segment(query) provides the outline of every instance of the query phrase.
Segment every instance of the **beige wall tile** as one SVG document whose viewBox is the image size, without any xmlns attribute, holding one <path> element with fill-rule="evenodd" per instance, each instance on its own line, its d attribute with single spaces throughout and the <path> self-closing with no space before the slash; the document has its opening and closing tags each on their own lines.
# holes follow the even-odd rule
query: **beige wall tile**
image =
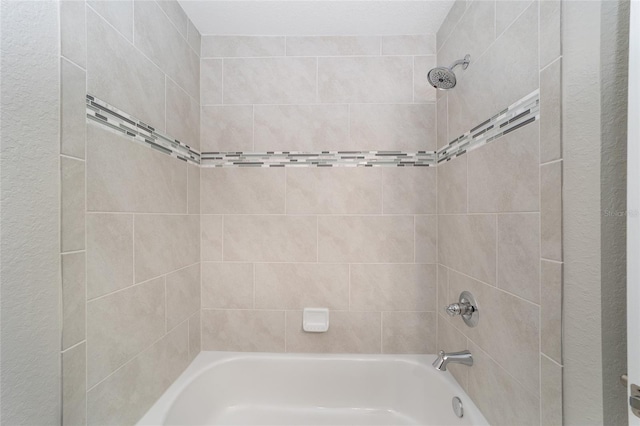
<svg viewBox="0 0 640 426">
<path fill-rule="evenodd" d="M 255 150 L 259 152 L 270 151 L 301 151 L 342 150 L 349 145 L 349 105 L 268 105 L 268 106 L 255 106 Z"/>
<path fill-rule="evenodd" d="M 437 259 L 438 255 L 437 250 L 437 215 L 419 215 L 415 217 L 415 261 L 418 263 L 437 263 Z"/>
<path fill-rule="evenodd" d="M 286 316 L 287 334 L 287 352 L 346 353 L 381 353 L 381 312 L 354 312 L 334 311 L 330 313 L 330 329 L 325 333 L 307 333 L 302 330 L 302 311 L 289 311 Z"/>
<path fill-rule="evenodd" d="M 186 33 L 186 20 L 184 24 L 184 32 L 180 33 L 174 26 L 156 2 L 143 1 L 134 1 L 134 42 L 137 47 L 180 86 L 195 98 L 199 98 L 200 65 L 199 57 L 191 48 L 185 39 Z M 176 1 L 174 9 L 181 9 Z"/>
<path fill-rule="evenodd" d="M 87 234 L 87 299 L 92 299 L 132 285 L 134 281 L 133 276 L 133 216 L 120 214 L 88 214 L 86 218 Z"/>
<path fill-rule="evenodd" d="M 202 309 L 250 309 L 254 308 L 254 266 L 250 263 L 224 263 L 202 262 Z"/>
<path fill-rule="evenodd" d="M 495 288 L 479 282 L 458 273 L 450 271 L 449 280 L 451 301 L 455 300 L 462 291 L 470 291 L 481 304 L 482 314 L 478 325 L 474 328 L 468 328 L 460 318 L 452 318 L 452 324 L 472 341 L 483 349 L 494 359 L 499 360 L 500 366 L 504 369 L 532 393 L 537 395 L 539 388 L 539 335 L 540 331 L 539 316 L 539 307 Z"/>
<path fill-rule="evenodd" d="M 91 8 L 101 16 L 129 41 L 133 43 L 133 1 L 129 0 L 114 1 L 110 0 L 88 0 L 87 3 Z"/>
<path fill-rule="evenodd" d="M 317 219 L 313 216 L 282 216 L 255 215 L 251 216 L 224 216 L 224 260 L 233 261 L 287 262 L 312 262 L 317 260 Z"/>
<path fill-rule="evenodd" d="M 190 164 L 187 166 L 188 172 L 188 214 L 200 214 L 200 175 L 201 171 L 200 167 Z"/>
<path fill-rule="evenodd" d="M 202 168 L 201 172 L 202 204 L 202 213 L 249 214 L 267 213 L 272 214 L 285 212 L 285 170 L 281 168 Z"/>
<path fill-rule="evenodd" d="M 490 284 L 494 284 L 496 280 L 496 215 L 440 215 L 438 219 L 438 238 L 439 262 L 447 266 Z"/>
<path fill-rule="evenodd" d="M 376 36 L 304 36 L 302 37 L 287 37 L 286 42 L 286 52 L 287 56 L 350 56 L 379 55 L 381 51 L 381 42 L 380 37 Z"/>
<path fill-rule="evenodd" d="M 467 213 L 467 188 L 468 184 L 467 173 L 467 168 L 468 154 L 442 163 L 437 166 L 438 204 L 438 213 Z"/>
<path fill-rule="evenodd" d="M 170 330 L 180 323 L 188 318 L 200 309 L 201 301 L 200 263 L 196 264 L 169 274 L 166 277 L 166 329 Z"/>
<path fill-rule="evenodd" d="M 86 424 L 86 343 L 82 343 L 62 353 L 62 425 L 67 426 Z"/>
<path fill-rule="evenodd" d="M 285 56 L 285 37 L 277 36 L 204 36 L 202 39 L 202 57 L 258 57 L 281 56 Z"/>
<path fill-rule="evenodd" d="M 540 2 L 540 68 L 544 67 L 553 61 L 561 55 L 561 1 L 557 0 L 546 0 Z"/>
<path fill-rule="evenodd" d="M 562 261 L 562 169 L 563 163 L 560 161 L 544 165 L 540 167 L 540 178 L 541 186 L 540 203 L 541 225 L 541 257 L 548 259 Z"/>
<path fill-rule="evenodd" d="M 437 213 L 437 171 L 435 167 L 410 167 L 408 168 L 382 168 L 383 186 L 383 212 L 386 214 L 416 214 Z"/>
<path fill-rule="evenodd" d="M 136 282 L 141 282 L 195 263 L 200 260 L 200 221 L 197 215 L 136 215 L 134 227 L 135 273 Z"/>
<path fill-rule="evenodd" d="M 350 269 L 350 309 L 356 311 L 432 311 L 436 310 L 437 286 L 437 274 L 436 265 L 404 264 L 351 264 Z"/>
<path fill-rule="evenodd" d="M 412 353 L 423 354 L 431 354 L 436 352 L 436 314 L 433 312 L 382 312 L 382 352 L 394 354 L 408 354 Z"/>
<path fill-rule="evenodd" d="M 318 259 L 322 262 L 386 262 L 390 263 L 401 262 L 414 262 L 414 220 L 412 216 L 319 216 L 318 221 Z"/>
<path fill-rule="evenodd" d="M 544 356 L 541 356 L 541 416 L 543 425 L 556 426 L 560 426 L 563 424 L 562 393 L 562 367 Z"/>
<path fill-rule="evenodd" d="M 512 1 L 500 1 L 496 2 L 496 33 L 498 36 L 503 33 L 524 10 L 531 4 L 531 0 L 520 1 L 514 0 Z"/>
<path fill-rule="evenodd" d="M 437 32 L 436 39 L 438 51 L 447 39 L 462 17 L 471 1 L 463 0 L 456 0 L 450 10 Z"/>
<path fill-rule="evenodd" d="M 349 265 L 343 264 L 305 264 L 283 263 L 257 263 L 255 267 L 255 308 L 260 309 L 278 309 L 301 310 L 306 307 L 324 307 L 334 310 L 349 310 Z"/>
<path fill-rule="evenodd" d="M 85 104 L 86 86 L 86 74 L 84 70 L 64 59 L 61 59 L 61 117 L 60 138 L 61 142 L 60 153 L 79 158 L 85 158 L 86 124 L 86 108 Z"/>
<path fill-rule="evenodd" d="M 437 59 L 435 55 L 431 55 L 429 56 L 418 56 L 414 57 L 414 101 L 419 103 L 430 102 L 435 102 L 437 97 L 436 90 L 428 82 L 427 77 L 428 71 L 437 66 Z"/>
<path fill-rule="evenodd" d="M 86 333 L 85 325 L 86 323 L 86 285 L 85 252 L 79 252 L 77 253 L 63 254 L 61 257 L 62 281 L 62 349 L 64 350 L 80 342 L 85 339 Z"/>
<path fill-rule="evenodd" d="M 445 266 L 438 264 L 438 298 L 437 307 L 436 311 L 444 315 L 444 308 L 449 304 L 453 302 L 453 300 L 449 300 L 449 282 L 448 278 L 449 270 Z"/>
<path fill-rule="evenodd" d="M 448 144 L 449 140 L 448 135 L 448 128 L 447 105 L 447 97 L 445 96 L 437 100 L 437 149 L 441 148 Z"/>
<path fill-rule="evenodd" d="M 202 152 L 249 151 L 253 150 L 253 106 L 206 106 L 201 108 L 201 133 L 200 137 L 201 141 Z"/>
<path fill-rule="evenodd" d="M 180 87 L 167 78 L 166 83 L 166 100 L 167 104 L 166 121 L 166 130 L 167 134 L 195 149 L 200 151 L 200 111 L 199 102 L 191 97 Z"/>
<path fill-rule="evenodd" d="M 249 59 L 224 59 L 224 103 L 233 104 L 263 104 L 292 103 L 311 103 L 316 101 L 316 58 L 251 58 Z"/>
<path fill-rule="evenodd" d="M 467 154 L 468 158 L 468 194 L 469 212 L 487 212 L 538 211 L 540 198 L 539 179 L 539 127 L 537 121 L 519 129 Z"/>
<path fill-rule="evenodd" d="M 201 312 L 199 309 L 196 313 L 189 318 L 188 326 L 189 328 L 189 359 L 191 360 L 195 358 L 201 351 Z"/>
<path fill-rule="evenodd" d="M 184 370 L 189 363 L 188 342 L 188 325 L 184 323 L 170 332 L 159 341 L 139 355 L 97 386 L 87 393 L 88 425 L 123 424 L 135 424 Z"/>
<path fill-rule="evenodd" d="M 106 212 L 144 212 L 185 213 L 187 208 L 187 164 L 168 155 L 132 142 L 126 138 L 93 125 L 87 125 L 87 210 Z"/>
<path fill-rule="evenodd" d="M 87 383 L 89 387 L 94 386 L 132 358 L 165 333 L 165 279 L 162 277 L 88 302 L 87 307 Z"/>
<path fill-rule="evenodd" d="M 190 22 L 186 14 L 180 5 L 177 0 L 158 0 L 157 3 L 163 10 L 169 19 L 172 23 L 178 30 L 182 36 L 186 38 L 188 34 L 188 23 Z"/>
<path fill-rule="evenodd" d="M 411 57 L 346 57 L 342 58 L 318 58 L 318 95 L 320 103 L 361 102 L 383 102 L 408 103 L 413 101 L 413 61 Z"/>
<path fill-rule="evenodd" d="M 202 59 L 200 63 L 200 99 L 201 105 L 216 105 L 222 103 L 222 59 Z"/>
<path fill-rule="evenodd" d="M 540 222 L 538 213 L 530 213 L 526 214 L 518 214 L 498 215 L 497 264 L 497 286 L 509 292 L 539 304 L 540 294 Z"/>
<path fill-rule="evenodd" d="M 364 150 L 406 150 L 410 151 L 425 150 L 435 150 L 436 146 L 435 118 L 435 104 L 412 104 L 378 105 L 356 104 L 351 106 L 350 121 L 351 149 Z"/>
<path fill-rule="evenodd" d="M 187 33 L 187 40 L 189 44 L 196 53 L 200 56 L 201 48 L 201 35 L 193 23 L 189 20 L 188 24 Z"/>
<path fill-rule="evenodd" d="M 87 47 L 85 2 L 63 1 L 60 4 L 60 26 L 61 54 L 68 59 L 82 67 L 86 67 Z"/>
<path fill-rule="evenodd" d="M 160 130 L 165 129 L 165 104 L 164 91 L 165 77 L 160 69 L 131 45 L 127 39 L 118 33 L 90 9 L 87 9 L 87 27 L 93 29 L 87 33 L 87 88 L 88 92 Z"/>
<path fill-rule="evenodd" d="M 489 422 L 493 425 L 527 425 L 536 426 L 540 424 L 540 400 L 536 393 L 530 392 L 515 380 L 474 344 L 470 343 L 470 349 L 474 358 L 474 366 L 468 370 L 469 378 L 468 392 L 470 396 Z"/>
<path fill-rule="evenodd" d="M 561 134 L 562 112 L 561 98 L 562 96 L 561 87 L 561 60 L 559 59 L 540 72 L 540 162 L 544 163 L 562 158 Z M 558 3 L 553 0 L 546 0 L 541 2 L 541 9 L 543 3 Z"/>
<path fill-rule="evenodd" d="M 382 55 L 427 55 L 436 53 L 436 47 L 435 34 L 424 34 L 420 35 L 404 35 L 382 36 Z"/>
<path fill-rule="evenodd" d="M 450 323 L 451 320 L 446 318 L 444 314 L 440 314 L 438 317 L 438 340 L 436 349 L 434 353 L 440 350 L 444 350 L 446 352 L 455 352 L 467 349 L 467 338 Z M 467 390 L 468 384 L 468 380 L 469 366 L 451 364 L 447 366 L 447 368 L 462 387 L 463 389 Z M 442 309 L 445 305 L 440 304 L 440 313 L 444 312 Z"/>
<path fill-rule="evenodd" d="M 201 261 L 222 261 L 223 223 L 223 217 L 220 215 L 207 215 L 203 214 L 201 217 Z"/>
<path fill-rule="evenodd" d="M 542 288 L 541 297 L 541 351 L 552 359 L 559 363 L 562 363 L 562 289 L 563 267 L 561 263 L 543 260 L 541 262 L 541 284 Z"/>
<path fill-rule="evenodd" d="M 362 214 L 381 213 L 382 200 L 381 177 L 381 170 L 370 168 L 288 168 L 286 172 L 286 210 L 288 214 Z"/>
<path fill-rule="evenodd" d="M 225 310 L 221 311 L 204 309 L 202 313 L 202 346 L 203 350 L 241 351 L 248 352 L 285 352 L 285 311 L 260 311 L 238 310 Z"/>
<path fill-rule="evenodd" d="M 85 162 L 66 157 L 60 157 L 61 177 L 61 227 L 60 231 L 61 239 L 61 252 L 81 250 L 85 248 Z"/>
</svg>

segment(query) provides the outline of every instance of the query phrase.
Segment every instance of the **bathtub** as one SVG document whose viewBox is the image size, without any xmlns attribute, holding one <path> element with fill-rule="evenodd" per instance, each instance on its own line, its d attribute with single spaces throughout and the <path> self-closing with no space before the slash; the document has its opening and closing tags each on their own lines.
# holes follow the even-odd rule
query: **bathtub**
<svg viewBox="0 0 640 426">
<path fill-rule="evenodd" d="M 436 371 L 431 365 L 435 355 L 349 355 L 201 352 L 184 372 L 157 401 L 140 421 L 138 425 L 489 425 L 481 413 L 449 373 Z M 452 398 L 456 396 L 462 400 L 465 415 L 460 419 L 452 411 Z"/>
</svg>

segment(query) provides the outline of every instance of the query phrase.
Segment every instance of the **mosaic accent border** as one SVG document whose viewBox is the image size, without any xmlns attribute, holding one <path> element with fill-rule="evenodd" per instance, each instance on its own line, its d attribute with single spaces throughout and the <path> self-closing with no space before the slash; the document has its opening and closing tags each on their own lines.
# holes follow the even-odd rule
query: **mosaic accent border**
<svg viewBox="0 0 640 426">
<path fill-rule="evenodd" d="M 200 153 L 178 140 L 158 131 L 153 127 L 106 103 L 87 93 L 86 98 L 86 109 L 87 119 L 99 124 L 116 133 L 130 137 L 135 141 L 141 144 L 152 148 L 186 162 L 199 165 L 200 163 Z"/>
<path fill-rule="evenodd" d="M 86 98 L 87 119 L 103 126 L 119 134 L 130 137 L 137 142 L 184 161 L 206 167 L 431 167 L 450 160 L 489 143 L 519 128 L 538 120 L 540 104 L 539 90 L 536 90 L 452 141 L 437 151 L 332 151 L 310 152 L 284 151 L 250 152 L 206 152 L 200 153 L 176 139 L 166 135 L 141 121 L 88 94 Z"/>
</svg>

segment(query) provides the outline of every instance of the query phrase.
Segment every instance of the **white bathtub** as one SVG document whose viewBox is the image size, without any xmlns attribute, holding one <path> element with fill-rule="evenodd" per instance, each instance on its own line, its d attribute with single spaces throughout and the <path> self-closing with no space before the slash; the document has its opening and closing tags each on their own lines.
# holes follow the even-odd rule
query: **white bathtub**
<svg viewBox="0 0 640 426">
<path fill-rule="evenodd" d="M 481 413 L 449 373 L 436 371 L 431 365 L 435 355 L 331 355 L 309 354 L 257 354 L 222 352 L 201 352 L 187 369 L 169 388 L 140 421 L 138 425 L 489 425 Z M 451 399 L 456 396 L 463 400 L 464 418 L 455 417 Z"/>
</svg>

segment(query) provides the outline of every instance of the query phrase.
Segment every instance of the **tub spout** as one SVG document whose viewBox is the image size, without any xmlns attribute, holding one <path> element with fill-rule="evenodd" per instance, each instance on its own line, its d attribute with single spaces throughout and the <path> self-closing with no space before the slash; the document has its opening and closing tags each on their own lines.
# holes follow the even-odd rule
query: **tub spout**
<svg viewBox="0 0 640 426">
<path fill-rule="evenodd" d="M 447 371 L 447 365 L 450 363 L 454 363 L 461 364 L 469 366 L 473 366 L 473 358 L 470 351 L 466 350 L 458 352 L 446 353 L 441 350 L 437 359 L 432 364 L 437 370 L 442 371 Z"/>
</svg>

